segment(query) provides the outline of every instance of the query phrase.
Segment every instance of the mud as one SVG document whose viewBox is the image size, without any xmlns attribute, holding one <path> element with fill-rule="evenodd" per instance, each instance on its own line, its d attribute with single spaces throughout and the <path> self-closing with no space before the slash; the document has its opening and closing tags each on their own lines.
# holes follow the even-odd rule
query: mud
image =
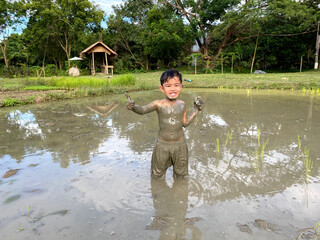
<svg viewBox="0 0 320 240">
<path fill-rule="evenodd" d="M 16 174 L 19 170 L 20 169 L 11 169 L 7 171 L 3 176 L 3 178 L 8 178 Z"/>
<path fill-rule="evenodd" d="M 223 91 L 182 89 L 181 99 L 186 102 L 187 112 L 192 112 L 195 96 L 202 96 L 206 106 L 191 125 L 184 130 L 189 152 L 189 181 L 174 181 L 172 167 L 168 169 L 165 181 L 154 185 L 150 180 L 151 155 L 158 133 L 158 121 L 156 113 L 138 116 L 127 111 L 125 96 L 103 97 L 0 109 L 0 173 L 2 177 L 9 169 L 20 169 L 17 175 L 0 179 L 0 205 L 1 209 L 0 230 L 2 239 L 128 239 L 226 239 L 271 239 L 280 240 L 315 237 L 311 229 L 319 222 L 320 196 L 319 146 L 320 130 L 320 97 L 291 92 L 255 91 Z M 163 97 L 160 91 L 130 93 L 132 98 L 143 105 Z M 305 160 L 305 149 L 309 150 L 309 160 L 314 162 L 311 171 L 306 171 Z M 267 142 L 261 161 L 262 145 Z M 261 163 L 256 165 L 257 155 Z"/>
</svg>

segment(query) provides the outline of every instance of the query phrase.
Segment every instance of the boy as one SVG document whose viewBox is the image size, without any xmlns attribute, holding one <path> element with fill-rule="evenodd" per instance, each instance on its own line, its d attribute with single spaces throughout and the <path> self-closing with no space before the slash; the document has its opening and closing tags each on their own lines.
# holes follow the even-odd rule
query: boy
<svg viewBox="0 0 320 240">
<path fill-rule="evenodd" d="M 177 99 L 182 89 L 182 75 L 176 70 L 167 70 L 161 75 L 160 82 L 161 83 L 160 90 L 165 94 L 165 98 L 161 100 L 156 100 L 145 106 L 138 106 L 127 94 L 127 109 L 142 115 L 153 111 L 157 111 L 159 123 L 159 127 L 158 138 L 152 154 L 151 169 L 151 175 L 152 179 L 163 179 L 168 168 L 173 165 L 174 177 L 181 179 L 186 178 L 188 174 L 188 150 L 185 139 L 183 127 L 186 127 L 191 124 L 203 107 L 203 102 L 201 98 L 196 96 L 193 113 L 187 117 L 186 112 L 186 107 L 184 102 Z"/>
</svg>

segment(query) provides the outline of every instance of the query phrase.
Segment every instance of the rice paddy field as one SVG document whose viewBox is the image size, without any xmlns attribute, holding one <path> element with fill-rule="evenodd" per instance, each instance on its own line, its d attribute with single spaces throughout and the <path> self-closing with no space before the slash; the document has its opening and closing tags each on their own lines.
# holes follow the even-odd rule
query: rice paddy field
<svg viewBox="0 0 320 240">
<path fill-rule="evenodd" d="M 150 90 L 158 88 L 160 84 L 160 78 L 162 71 L 156 72 L 138 73 L 109 76 L 104 75 L 90 76 L 68 77 L 62 76 L 58 77 L 34 78 L 24 78 L 0 79 L 0 106 L 9 106 L 68 99 L 122 93 L 126 91 Z M 320 72 L 314 70 L 309 72 L 283 73 L 249 74 L 233 74 L 229 73 L 221 74 L 185 74 L 182 70 L 183 84 L 185 88 L 207 88 L 230 89 L 263 89 L 299 91 L 311 94 L 320 94 Z"/>
</svg>

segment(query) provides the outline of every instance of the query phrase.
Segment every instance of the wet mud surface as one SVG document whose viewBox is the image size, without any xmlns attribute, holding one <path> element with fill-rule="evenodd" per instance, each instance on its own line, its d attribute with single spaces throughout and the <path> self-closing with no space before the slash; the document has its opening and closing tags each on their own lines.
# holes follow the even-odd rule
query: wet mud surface
<svg viewBox="0 0 320 240">
<path fill-rule="evenodd" d="M 172 167 L 168 170 L 165 181 L 152 182 L 150 178 L 151 157 L 158 130 L 158 120 L 155 112 L 141 116 L 126 110 L 126 96 L 119 96 L 69 101 L 0 109 L 0 202 L 1 210 L 0 225 L 1 239 L 187 239 L 303 239 L 313 239 L 317 236 L 313 229 L 319 221 L 320 197 L 319 145 L 320 133 L 320 100 L 317 96 L 307 95 L 292 92 L 252 91 L 227 91 L 182 89 L 181 99 L 187 103 L 187 112 L 191 113 L 195 96 L 201 96 L 206 105 L 193 123 L 184 130 L 189 150 L 189 180 L 174 181 Z M 163 97 L 159 90 L 141 93 L 130 93 L 131 98 L 142 105 Z"/>
</svg>

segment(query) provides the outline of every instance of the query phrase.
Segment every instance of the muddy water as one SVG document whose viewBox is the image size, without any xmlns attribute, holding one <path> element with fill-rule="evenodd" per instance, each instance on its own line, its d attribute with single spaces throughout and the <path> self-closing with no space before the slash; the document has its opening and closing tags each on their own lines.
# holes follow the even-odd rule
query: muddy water
<svg viewBox="0 0 320 240">
<path fill-rule="evenodd" d="M 191 112 L 193 98 L 200 94 L 206 102 L 206 108 L 186 130 L 187 143 L 189 147 L 189 167 L 190 179 L 186 181 L 173 181 L 172 169 L 168 169 L 166 181 L 154 183 L 150 181 L 150 160 L 158 129 L 156 112 L 141 116 L 125 110 L 125 95 L 4 109 L 0 109 L 0 225 L 1 239 L 238 239 L 295 239 L 301 234 L 302 239 L 316 236 L 305 228 L 313 227 L 319 222 L 320 196 L 319 146 L 320 132 L 320 97 L 288 92 L 258 91 L 236 91 L 196 90 L 184 89 L 181 97 L 188 105 L 187 112 Z M 159 91 L 132 93 L 131 97 L 142 105 L 163 97 Z M 4 179 L 5 173 L 11 169 L 20 169 L 11 176 Z M 313 164 L 311 171 L 306 170 L 306 155 Z"/>
</svg>

